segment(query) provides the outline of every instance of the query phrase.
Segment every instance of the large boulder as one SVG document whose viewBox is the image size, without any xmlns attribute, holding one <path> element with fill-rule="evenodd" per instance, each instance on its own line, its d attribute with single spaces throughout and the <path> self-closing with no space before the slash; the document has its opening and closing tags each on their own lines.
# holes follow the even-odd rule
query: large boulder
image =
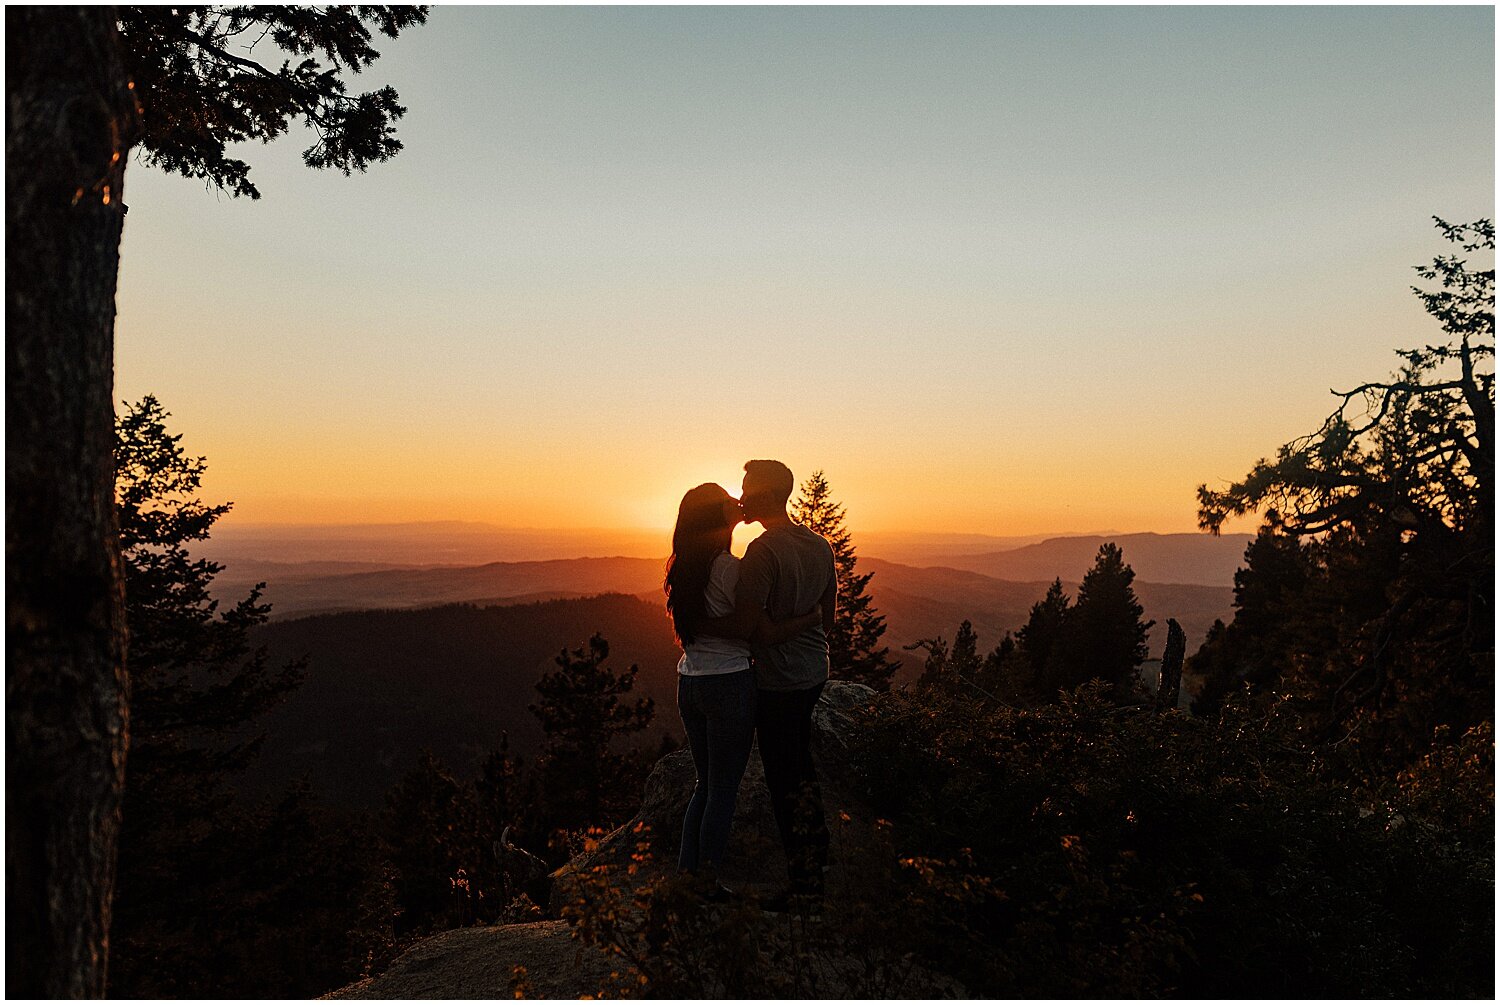
<svg viewBox="0 0 1500 1005">
<path fill-rule="evenodd" d="M 577 857 L 554 873 L 551 904 L 554 913 L 575 896 L 575 874 L 599 865 L 629 866 L 643 835 L 651 842 L 651 857 L 637 880 L 673 871 L 680 846 L 682 821 L 697 780 L 691 753 L 683 749 L 660 759 L 645 783 L 642 806 L 633 819 L 601 840 L 594 851 Z M 876 693 L 864 685 L 843 681 L 829 681 L 813 713 L 813 753 L 834 849 L 830 861 L 839 862 L 838 847 L 849 821 L 866 822 L 870 816 L 858 794 L 850 762 L 853 740 Z M 719 875 L 730 886 L 766 892 L 786 884 L 786 861 L 771 809 L 758 749 L 754 749 L 739 793 L 729 847 Z"/>
</svg>

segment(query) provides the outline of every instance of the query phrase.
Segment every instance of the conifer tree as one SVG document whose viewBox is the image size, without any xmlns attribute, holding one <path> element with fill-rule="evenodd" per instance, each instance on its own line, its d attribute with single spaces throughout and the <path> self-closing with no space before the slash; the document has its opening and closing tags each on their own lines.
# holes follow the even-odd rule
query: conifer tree
<svg viewBox="0 0 1500 1005">
<path fill-rule="evenodd" d="M 956 633 L 949 657 L 949 670 L 971 678 L 979 669 L 982 663 L 978 650 L 978 639 L 970 621 L 966 619 L 960 625 Z"/>
<path fill-rule="evenodd" d="M 792 502 L 790 514 L 796 522 L 822 536 L 830 545 L 834 554 L 837 579 L 837 611 L 829 640 L 831 677 L 865 684 L 877 690 L 887 690 L 899 663 L 889 658 L 889 649 L 878 644 L 886 629 L 884 616 L 877 613 L 866 590 L 874 573 L 856 574 L 857 558 L 850 534 L 844 525 L 845 509 L 832 498 L 829 485 L 822 471 L 818 470 L 802 483 L 798 497 Z"/>
<path fill-rule="evenodd" d="M 1110 682 L 1121 699 L 1129 695 L 1136 667 L 1147 657 L 1146 635 L 1153 622 L 1142 622 L 1143 609 L 1133 592 L 1134 571 L 1123 560 L 1121 549 L 1112 542 L 1101 546 L 1094 565 L 1084 576 L 1075 605 L 1065 618 L 1058 662 L 1052 684 L 1061 688 L 1071 688 L 1095 678 Z"/>
<path fill-rule="evenodd" d="M 1495 307 L 1494 226 L 1491 218 L 1458 225 L 1433 218 L 1444 239 L 1458 246 L 1416 269 L 1438 288 L 1411 287 L 1442 333 L 1430 332 L 1419 347 L 1398 350 L 1401 366 L 1390 376 L 1335 393 L 1335 407 L 1318 429 L 1281 446 L 1273 459 L 1258 460 L 1242 480 L 1221 490 L 1199 486 L 1199 526 L 1216 534 L 1230 518 L 1260 512 L 1273 539 L 1297 538 L 1299 546 L 1262 554 L 1264 571 L 1245 569 L 1246 604 L 1198 662 L 1226 664 L 1235 686 L 1248 668 L 1266 676 L 1299 714 L 1309 735 L 1337 750 L 1341 768 L 1369 783 L 1389 777 L 1429 754 L 1435 741 L 1446 744 L 1494 718 Z"/>
<path fill-rule="evenodd" d="M 945 638 L 939 636 L 931 639 L 923 639 L 904 647 L 910 651 L 922 651 L 926 653 L 922 671 L 917 680 L 919 688 L 932 687 L 946 682 L 947 672 L 949 665 L 949 646 Z"/>
<path fill-rule="evenodd" d="M 533 812 L 531 802 L 535 792 L 529 790 L 525 761 L 511 753 L 508 734 L 502 734 L 500 745 L 488 753 L 481 764 L 480 773 L 475 782 L 481 835 L 488 835 L 491 840 L 497 839 L 508 827 L 517 831 L 517 837 L 523 844 Z"/>
<path fill-rule="evenodd" d="M 1316 570 L 1311 550 L 1297 539 L 1268 526 L 1262 528 L 1246 548 L 1243 565 L 1235 574 L 1234 620 L 1228 625 L 1216 619 L 1199 651 L 1191 658 L 1190 667 L 1204 681 L 1192 707 L 1195 714 L 1208 715 L 1217 712 L 1225 698 L 1247 684 L 1257 690 L 1275 686 L 1294 653 L 1311 654 L 1336 643 L 1336 636 L 1307 629 L 1308 608 L 1315 606 L 1306 589 Z"/>
<path fill-rule="evenodd" d="M 1013 657 L 1017 649 L 1017 644 L 1011 632 L 1007 631 L 995 648 L 988 653 L 984 659 L 983 668 L 986 674 L 997 674 L 1003 671 L 1006 665 Z"/>
<path fill-rule="evenodd" d="M 1070 599 L 1064 594 L 1060 579 L 1055 579 L 1042 600 L 1032 606 L 1026 625 L 1017 631 L 1015 642 L 1036 680 L 1041 681 L 1062 635 L 1065 620 L 1070 609 Z"/>
<path fill-rule="evenodd" d="M 633 665 L 620 674 L 604 665 L 609 653 L 607 640 L 596 633 L 585 648 L 563 650 L 555 660 L 558 667 L 535 684 L 541 700 L 529 706 L 547 735 L 537 765 L 546 813 L 554 831 L 613 825 L 633 809 L 638 793 L 634 791 L 634 776 L 640 772 L 640 758 L 615 749 L 616 741 L 647 729 L 654 714 L 654 702 L 648 697 L 629 702 L 639 668 Z"/>
<path fill-rule="evenodd" d="M 125 584 L 131 689 L 130 762 L 124 794 L 112 936 L 115 959 L 109 978 L 112 994 L 127 996 L 197 992 L 187 963 L 205 950 L 193 937 L 212 917 L 258 899 L 256 892 L 225 881 L 243 815 L 231 809 L 231 777 L 249 764 L 260 741 L 249 727 L 301 681 L 301 666 L 270 667 L 265 648 L 251 646 L 249 632 L 268 618 L 270 607 L 259 600 L 261 586 L 222 612 L 209 591 L 222 565 L 191 555 L 188 546 L 208 539 L 214 523 L 231 508 L 229 504 L 208 505 L 197 497 L 206 462 L 188 455 L 165 424 L 170 415 L 152 395 L 127 408 L 116 424 L 116 501 Z M 219 879 L 212 892 L 193 878 L 210 875 Z"/>
</svg>

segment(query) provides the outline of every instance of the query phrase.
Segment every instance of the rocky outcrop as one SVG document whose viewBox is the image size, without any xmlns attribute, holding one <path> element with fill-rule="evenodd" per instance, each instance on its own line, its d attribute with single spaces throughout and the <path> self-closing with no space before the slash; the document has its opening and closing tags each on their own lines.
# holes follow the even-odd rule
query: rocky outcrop
<svg viewBox="0 0 1500 1005">
<path fill-rule="evenodd" d="M 572 938 L 566 921 L 541 921 L 522 924 L 455 929 L 423 940 L 396 959 L 380 976 L 361 981 L 323 996 L 328 999 L 510 999 L 521 989 L 527 997 L 565 999 L 596 993 L 611 983 L 610 972 L 621 970 L 621 961 Z"/>
<path fill-rule="evenodd" d="M 574 895 L 573 875 L 600 864 L 627 866 L 636 850 L 642 824 L 650 840 L 652 857 L 648 871 L 665 872 L 675 868 L 683 817 L 697 778 L 690 752 L 683 749 L 660 760 L 646 782 L 641 809 L 632 820 L 603 839 L 593 853 L 579 856 L 555 873 L 550 907 L 555 912 Z M 852 745 L 863 715 L 876 694 L 871 688 L 851 682 L 829 681 L 814 712 L 813 751 L 834 847 L 833 862 L 839 861 L 838 844 L 845 828 L 838 826 L 846 813 L 852 821 L 869 819 L 855 788 L 849 761 Z M 731 886 L 760 890 L 785 885 L 786 863 L 771 810 L 758 750 L 753 750 L 737 803 L 730 845 L 720 876 Z"/>
<path fill-rule="evenodd" d="M 623 960 L 572 938 L 567 921 L 551 920 L 518 924 L 458 929 L 424 939 L 394 961 L 384 973 L 330 993 L 326 998 L 511 998 L 518 988 L 526 997 L 567 998 L 598 995 L 601 989 L 633 986 L 635 974 Z M 661 759 L 647 780 L 641 809 L 630 822 L 603 838 L 592 853 L 578 857 L 553 874 L 551 905 L 555 914 L 574 897 L 577 876 L 596 865 L 629 866 L 643 826 L 651 841 L 652 857 L 641 872 L 627 878 L 624 867 L 617 870 L 618 881 L 632 885 L 675 870 L 682 819 L 697 778 L 690 753 L 684 750 Z M 832 842 L 830 896 L 840 897 L 843 841 L 871 820 L 859 796 L 850 759 L 862 718 L 876 693 L 860 684 L 830 681 L 814 713 L 814 751 Z M 720 875 L 733 887 L 755 893 L 768 892 L 786 884 L 785 860 L 772 814 L 757 750 L 753 752 L 739 796 L 729 852 Z M 954 997 L 962 994 L 961 987 L 916 969 L 907 978 L 900 997 Z M 825 968 L 823 986 L 840 986 L 851 961 L 836 953 L 800 964 Z M 524 982 L 512 984 L 517 966 L 524 968 Z M 769 938 L 783 938 L 771 925 Z"/>
</svg>

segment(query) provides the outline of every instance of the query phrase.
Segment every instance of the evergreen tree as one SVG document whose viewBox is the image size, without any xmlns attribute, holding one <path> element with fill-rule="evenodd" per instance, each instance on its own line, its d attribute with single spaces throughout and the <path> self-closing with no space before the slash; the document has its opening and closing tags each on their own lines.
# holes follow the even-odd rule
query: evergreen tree
<svg viewBox="0 0 1500 1005">
<path fill-rule="evenodd" d="M 1133 592 L 1134 571 L 1124 561 L 1120 548 L 1111 542 L 1100 547 L 1094 566 L 1084 575 L 1076 603 L 1065 617 L 1058 658 L 1049 668 L 1053 688 L 1071 689 L 1091 679 L 1099 678 L 1113 685 L 1117 696 L 1122 699 L 1129 697 L 1133 690 L 1136 667 L 1147 658 L 1146 633 L 1154 622 L 1142 622 L 1143 609 Z"/>
<path fill-rule="evenodd" d="M 627 702 L 639 669 L 634 664 L 621 674 L 604 666 L 608 653 L 608 642 L 596 634 L 585 649 L 563 650 L 555 661 L 558 667 L 535 684 L 541 699 L 528 707 L 541 723 L 546 738 L 536 766 L 548 825 L 554 832 L 615 825 L 628 817 L 638 803 L 637 783 L 643 775 L 641 757 L 615 749 L 617 741 L 647 729 L 654 714 L 654 703 L 649 697 Z"/>
<path fill-rule="evenodd" d="M 1006 632 L 999 643 L 983 657 L 974 676 L 981 688 L 998 697 L 1005 695 L 1008 702 L 1016 704 L 1021 689 L 1029 684 L 1028 674 L 1018 672 L 1020 668 L 1015 640 L 1010 632 Z"/>
<path fill-rule="evenodd" d="M 804 482 L 790 509 L 792 519 L 826 539 L 834 552 L 837 581 L 837 610 L 829 639 L 830 673 L 833 678 L 855 681 L 883 691 L 889 689 L 891 678 L 901 664 L 889 658 L 889 649 L 878 644 L 885 631 L 885 617 L 877 613 L 865 591 L 873 575 L 856 573 L 857 558 L 850 534 L 844 525 L 845 509 L 833 499 L 824 473 L 819 469 Z"/>
<path fill-rule="evenodd" d="M 395 875 L 395 897 L 398 913 L 395 929 L 398 934 L 421 932 L 461 925 L 473 918 L 463 913 L 471 891 L 465 881 L 488 850 L 481 850 L 477 841 L 476 810 L 471 789 L 457 781 L 447 766 L 425 749 L 412 769 L 388 793 L 382 820 L 382 835 Z"/>
<path fill-rule="evenodd" d="M 475 782 L 480 833 L 497 840 L 507 827 L 514 831 L 517 843 L 525 844 L 533 814 L 533 793 L 529 792 L 524 760 L 511 754 L 508 735 L 502 735 L 500 746 L 487 755 L 481 765 L 480 773 Z"/>
<path fill-rule="evenodd" d="M 1063 633 L 1065 621 L 1070 610 L 1070 598 L 1064 593 L 1060 578 L 1054 580 L 1043 598 L 1032 606 L 1026 625 L 1017 631 L 1015 643 L 1036 681 L 1042 681 Z"/>
<path fill-rule="evenodd" d="M 972 679 L 983 664 L 978 652 L 978 639 L 970 621 L 966 619 L 960 625 L 956 633 L 949 657 L 949 670 L 953 672 Z"/>
<path fill-rule="evenodd" d="M 302 153 L 307 166 L 353 172 L 393 157 L 402 147 L 392 124 L 406 112 L 392 86 L 357 95 L 349 95 L 342 72 L 360 73 L 381 56 L 372 45 L 372 28 L 390 38 L 425 21 L 428 8 L 416 6 L 306 7 L 119 7 L 119 30 L 127 70 L 144 109 L 139 142 L 149 163 L 183 176 L 201 178 L 234 196 L 260 197 L 249 177 L 249 164 L 228 155 L 233 145 L 251 140 L 266 142 L 286 133 L 290 123 L 300 117 L 311 127 L 316 141 Z M 258 62 L 249 44 L 263 37 L 297 60 Z"/>
<path fill-rule="evenodd" d="M 169 414 L 149 395 L 122 415 L 116 426 L 116 501 L 125 580 L 131 690 L 130 769 L 125 786 L 112 934 L 115 956 L 110 975 L 111 992 L 121 996 L 202 992 L 191 983 L 207 947 L 197 937 L 202 928 L 237 900 L 254 900 L 256 891 L 226 883 L 224 873 L 237 875 L 237 846 L 248 834 L 232 805 L 231 777 L 248 765 L 260 742 L 252 722 L 301 681 L 300 666 L 270 667 L 265 649 L 251 646 L 248 633 L 270 615 L 258 588 L 223 612 L 209 591 L 221 565 L 192 555 L 188 545 L 205 540 L 230 504 L 208 505 L 196 497 L 207 462 L 187 455 L 166 424 Z M 217 877 L 212 889 L 201 879 Z"/>
<path fill-rule="evenodd" d="M 982 668 L 987 675 L 999 674 L 1014 657 L 1017 651 L 1017 644 L 1011 632 L 1007 631 L 995 648 L 986 655 Z"/>
<path fill-rule="evenodd" d="M 1246 683 L 1256 690 L 1275 687 L 1294 652 L 1310 652 L 1325 648 L 1333 639 L 1312 637 L 1304 630 L 1307 624 L 1309 578 L 1314 574 L 1312 553 L 1298 539 L 1265 526 L 1247 546 L 1243 566 L 1234 574 L 1235 616 L 1230 626 L 1217 619 L 1199 650 L 1189 662 L 1189 669 L 1204 680 L 1192 707 L 1197 715 L 1216 713 L 1225 698 Z"/>
<path fill-rule="evenodd" d="M 94 998 L 106 994 L 110 913 L 127 746 L 124 612 L 116 528 L 111 506 L 115 295 L 124 212 L 119 186 L 140 118 L 128 81 L 111 6 L 6 7 L 6 604 L 6 836 L 7 998 Z"/>
<path fill-rule="evenodd" d="M 930 639 L 923 639 L 905 647 L 909 651 L 920 650 L 926 652 L 923 669 L 917 680 L 918 688 L 929 688 L 947 683 L 947 673 L 949 662 L 949 645 L 942 636 Z"/>
</svg>

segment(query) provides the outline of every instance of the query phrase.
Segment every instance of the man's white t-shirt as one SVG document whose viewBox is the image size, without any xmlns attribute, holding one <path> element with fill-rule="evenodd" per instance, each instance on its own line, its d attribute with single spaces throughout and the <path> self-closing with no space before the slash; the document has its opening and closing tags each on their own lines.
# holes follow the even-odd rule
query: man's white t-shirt
<svg viewBox="0 0 1500 1005">
<path fill-rule="evenodd" d="M 701 634 L 686 646 L 678 665 L 678 673 L 691 676 L 704 676 L 730 673 L 750 669 L 750 652 L 747 642 Z M 728 552 L 722 552 L 712 561 L 705 597 L 706 615 L 711 618 L 724 617 L 733 613 L 740 561 Z"/>
</svg>

